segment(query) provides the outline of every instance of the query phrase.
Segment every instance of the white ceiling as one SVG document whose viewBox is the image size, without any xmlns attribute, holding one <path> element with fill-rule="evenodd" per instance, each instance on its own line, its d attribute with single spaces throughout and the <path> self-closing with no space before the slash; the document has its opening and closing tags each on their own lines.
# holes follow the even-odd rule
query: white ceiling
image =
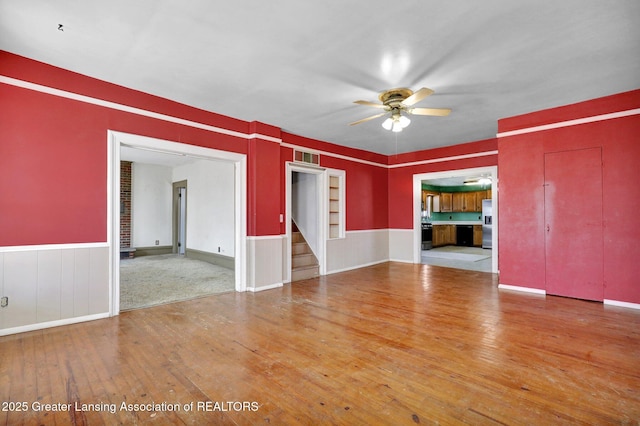
<svg viewBox="0 0 640 426">
<path fill-rule="evenodd" d="M 165 166 L 171 168 L 193 163 L 201 159 L 190 156 L 179 154 L 146 149 L 135 148 L 127 146 L 120 146 L 120 160 L 125 161 L 136 162 L 150 164 Z"/>
<path fill-rule="evenodd" d="M 0 49 L 114 83 L 243 120 L 265 122 L 303 136 L 385 154 L 408 152 L 495 137 L 497 119 L 640 88 L 640 0 L 458 0 L 355 1 L 243 0 L 228 1 L 194 0 L 93 0 L 0 0 Z M 379 110 L 354 104 L 355 100 L 377 101 L 377 93 L 396 86 L 416 89 L 425 86 L 435 90 L 435 94 L 418 103 L 418 107 L 445 107 L 454 110 L 449 117 L 412 117 L 412 124 L 399 135 L 381 128 L 382 118 L 351 127 L 348 123 L 376 114 Z"/>
</svg>

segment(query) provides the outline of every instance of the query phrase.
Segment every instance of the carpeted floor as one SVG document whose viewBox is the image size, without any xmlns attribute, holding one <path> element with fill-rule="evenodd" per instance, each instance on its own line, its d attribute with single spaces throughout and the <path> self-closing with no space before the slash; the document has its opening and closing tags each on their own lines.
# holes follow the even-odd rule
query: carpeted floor
<svg viewBox="0 0 640 426">
<path fill-rule="evenodd" d="M 485 272 L 492 272 L 492 250 L 475 247 L 449 246 L 445 246 L 427 250 L 422 250 L 421 255 L 421 263 L 430 265 Z"/>
<path fill-rule="evenodd" d="M 195 298 L 220 293 L 235 291 L 234 271 L 223 267 L 177 255 L 145 256 L 132 259 L 120 260 L 120 310 L 122 311 L 152 306 Z"/>
</svg>

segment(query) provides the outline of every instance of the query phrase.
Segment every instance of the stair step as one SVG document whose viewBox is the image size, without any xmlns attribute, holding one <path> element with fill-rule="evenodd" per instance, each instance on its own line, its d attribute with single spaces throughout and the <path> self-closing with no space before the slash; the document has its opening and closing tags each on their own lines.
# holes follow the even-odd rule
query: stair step
<svg viewBox="0 0 640 426">
<path fill-rule="evenodd" d="M 295 269 L 299 267 L 313 266 L 317 266 L 318 262 L 313 254 L 301 254 L 292 257 L 292 268 Z"/>
<path fill-rule="evenodd" d="M 306 243 L 306 242 L 301 232 L 297 231 L 299 232 L 292 232 L 292 243 Z"/>
<path fill-rule="evenodd" d="M 293 243 L 292 246 L 292 253 L 295 257 L 295 255 L 308 254 L 313 253 L 307 243 Z"/>
<path fill-rule="evenodd" d="M 298 281 L 313 278 L 319 277 L 319 267 L 317 265 L 313 266 L 305 267 L 293 269 L 291 273 L 291 282 Z"/>
</svg>

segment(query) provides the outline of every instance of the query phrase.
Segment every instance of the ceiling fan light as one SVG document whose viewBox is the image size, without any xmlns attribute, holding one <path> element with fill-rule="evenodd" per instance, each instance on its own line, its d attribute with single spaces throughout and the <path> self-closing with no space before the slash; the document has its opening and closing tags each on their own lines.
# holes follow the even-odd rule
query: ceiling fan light
<svg viewBox="0 0 640 426">
<path fill-rule="evenodd" d="M 400 132 L 403 130 L 403 126 L 398 121 L 394 121 L 392 127 L 392 131 L 395 132 Z"/>
<path fill-rule="evenodd" d="M 411 120 L 407 117 L 403 115 L 399 117 L 398 121 L 399 125 L 403 128 L 405 128 L 410 124 Z"/>
<path fill-rule="evenodd" d="M 391 118 L 387 118 L 382 124 L 382 127 L 387 130 L 391 130 L 394 123 L 392 119 Z"/>
</svg>

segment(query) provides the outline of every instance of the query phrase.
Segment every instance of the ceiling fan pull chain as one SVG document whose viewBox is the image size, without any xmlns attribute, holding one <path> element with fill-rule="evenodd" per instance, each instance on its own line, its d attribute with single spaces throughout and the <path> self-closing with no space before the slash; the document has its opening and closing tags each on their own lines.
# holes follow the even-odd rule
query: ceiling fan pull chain
<svg viewBox="0 0 640 426">
<path fill-rule="evenodd" d="M 395 154 L 397 158 L 398 150 L 398 132 L 394 132 L 395 136 Z"/>
</svg>

